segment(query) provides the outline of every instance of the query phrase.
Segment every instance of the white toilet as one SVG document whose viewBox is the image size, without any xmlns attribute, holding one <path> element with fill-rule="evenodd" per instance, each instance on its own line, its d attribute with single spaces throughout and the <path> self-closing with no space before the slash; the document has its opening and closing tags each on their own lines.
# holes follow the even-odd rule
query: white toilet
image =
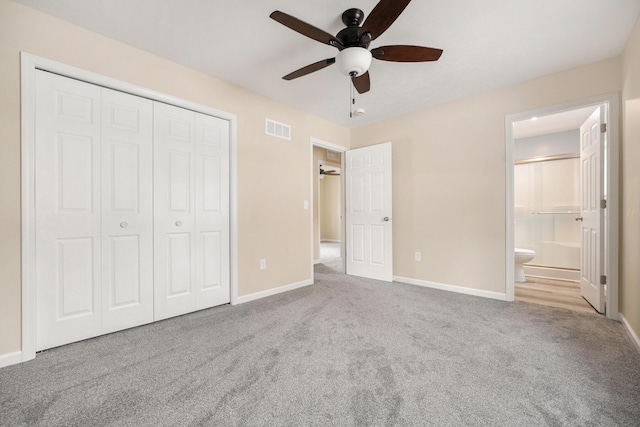
<svg viewBox="0 0 640 427">
<path fill-rule="evenodd" d="M 515 282 L 526 282 L 523 264 L 530 261 L 535 257 L 536 253 L 534 250 L 531 250 L 515 248 Z"/>
</svg>

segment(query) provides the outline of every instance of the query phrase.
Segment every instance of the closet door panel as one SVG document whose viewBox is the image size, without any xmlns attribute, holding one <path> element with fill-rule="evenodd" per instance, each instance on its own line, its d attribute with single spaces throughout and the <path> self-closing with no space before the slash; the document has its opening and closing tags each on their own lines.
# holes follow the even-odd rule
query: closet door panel
<svg viewBox="0 0 640 427">
<path fill-rule="evenodd" d="M 182 150 L 173 150 L 169 149 L 166 153 L 168 157 L 168 192 L 169 194 L 167 210 L 178 218 L 190 219 L 192 212 L 192 170 L 193 156 L 191 152 Z"/>
<path fill-rule="evenodd" d="M 196 305 L 195 278 L 195 243 L 194 234 L 195 212 L 195 193 L 194 189 L 195 171 L 195 112 L 160 103 L 154 103 L 154 277 L 155 321 L 193 311 Z"/>
<path fill-rule="evenodd" d="M 153 213 L 152 186 L 153 103 L 149 100 L 109 89 L 102 89 L 102 237 L 102 279 L 103 333 L 111 332 L 153 321 Z"/>
<path fill-rule="evenodd" d="M 36 331 L 36 349 L 41 350 L 99 335 L 101 328 L 100 202 L 100 88 L 81 82 L 38 70 L 36 74 L 36 131 L 35 154 L 36 290 L 37 308 Z"/>
<path fill-rule="evenodd" d="M 131 317 L 125 310 L 141 305 L 144 299 L 142 294 L 144 290 L 140 282 L 146 279 L 142 274 L 141 263 L 141 244 L 139 236 L 133 235 L 112 236 L 108 237 L 102 257 L 107 258 L 108 262 L 103 268 L 103 272 L 109 271 L 109 276 L 105 277 L 105 293 L 103 297 L 106 309 L 113 311 L 119 310 L 120 315 Z M 127 322 L 125 328 L 131 323 Z"/>
<path fill-rule="evenodd" d="M 79 238 L 68 238 L 56 239 L 56 248 L 55 257 L 58 274 L 57 305 L 57 320 L 62 320 L 74 317 L 83 317 L 94 314 L 94 293 L 91 285 L 94 281 L 94 240 L 90 237 L 81 237 Z"/>
<path fill-rule="evenodd" d="M 192 293 L 191 278 L 192 273 L 191 262 L 192 254 L 191 233 L 174 233 L 167 234 L 168 253 L 167 298 L 174 298 L 182 296 L 188 296 Z"/>
<path fill-rule="evenodd" d="M 222 253 L 223 249 L 221 243 L 221 233 L 216 231 L 206 231 L 200 233 L 201 239 L 199 249 L 201 253 L 202 270 L 201 285 L 201 291 L 205 292 L 219 288 L 223 285 L 222 274 Z"/>
<path fill-rule="evenodd" d="M 197 308 L 205 308 L 230 302 L 229 271 L 229 123 L 225 120 L 197 113 L 195 118 L 196 128 L 196 180 L 195 184 L 196 198 L 196 256 L 197 274 L 196 278 Z"/>
</svg>

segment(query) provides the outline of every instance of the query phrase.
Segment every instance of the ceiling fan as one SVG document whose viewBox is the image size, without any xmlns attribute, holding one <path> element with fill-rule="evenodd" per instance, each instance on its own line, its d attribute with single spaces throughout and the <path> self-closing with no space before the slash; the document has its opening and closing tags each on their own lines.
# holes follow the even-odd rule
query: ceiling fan
<svg viewBox="0 0 640 427">
<path fill-rule="evenodd" d="M 340 51 L 336 57 L 325 59 L 301 68 L 283 77 L 286 80 L 291 80 L 314 72 L 336 63 L 342 73 L 351 77 L 354 86 L 360 94 L 370 91 L 370 78 L 368 70 L 373 58 L 380 60 L 396 62 L 415 62 L 438 61 L 443 51 L 440 49 L 409 45 L 399 45 L 381 46 L 368 51 L 369 44 L 385 32 L 404 10 L 411 0 L 380 0 L 364 22 L 360 25 L 364 17 L 364 12 L 356 8 L 347 9 L 342 15 L 342 20 L 346 27 L 335 36 L 313 26 L 281 11 L 274 11 L 269 17 L 301 34 L 325 44 L 335 47 Z"/>
<path fill-rule="evenodd" d="M 328 169 L 326 170 L 321 167 L 320 166 L 319 173 L 321 175 L 331 175 L 338 176 L 341 174 L 338 172 L 334 169 Z"/>
</svg>

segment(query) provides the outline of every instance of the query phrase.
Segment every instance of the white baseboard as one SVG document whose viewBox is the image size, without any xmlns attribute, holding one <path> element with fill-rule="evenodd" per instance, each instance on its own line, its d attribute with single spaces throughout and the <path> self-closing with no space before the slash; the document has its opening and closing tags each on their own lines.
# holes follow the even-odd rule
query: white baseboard
<svg viewBox="0 0 640 427">
<path fill-rule="evenodd" d="M 622 313 L 620 313 L 619 316 L 624 327 L 631 340 L 635 346 L 637 351 L 640 353 L 640 339 L 634 330 L 633 330 L 628 322 Z"/>
<path fill-rule="evenodd" d="M 580 281 L 580 271 L 557 268 L 552 268 L 533 266 L 523 265 L 524 269 L 525 275 L 535 276 L 539 277 L 555 279 L 565 280 Z"/>
<path fill-rule="evenodd" d="M 340 243 L 341 241 L 342 240 L 328 239 L 321 239 L 321 242 L 336 243 Z"/>
<path fill-rule="evenodd" d="M 501 293 L 458 286 L 438 283 L 415 279 L 394 276 L 394 281 L 414 285 L 431 288 L 453 292 L 499 300 L 503 301 L 507 301 L 506 295 L 505 293 Z"/>
<path fill-rule="evenodd" d="M 238 297 L 236 303 L 239 304 L 248 302 L 263 298 L 280 293 L 289 291 L 313 284 L 313 279 L 308 279 L 303 281 L 266 290 Z"/>
<path fill-rule="evenodd" d="M 4 355 L 0 355 L 0 368 L 20 363 L 23 361 L 22 358 L 22 353 L 21 351 L 18 351 L 10 353 Z"/>
</svg>

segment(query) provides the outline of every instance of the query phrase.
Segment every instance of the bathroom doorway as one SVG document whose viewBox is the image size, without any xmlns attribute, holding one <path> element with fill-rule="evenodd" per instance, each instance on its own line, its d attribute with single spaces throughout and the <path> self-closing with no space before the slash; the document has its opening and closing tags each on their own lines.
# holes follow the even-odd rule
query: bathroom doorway
<svg viewBox="0 0 640 427">
<path fill-rule="evenodd" d="M 508 116 L 506 121 L 507 141 L 507 295 L 510 299 L 538 303 L 587 312 L 606 312 L 608 317 L 617 318 L 617 261 L 612 263 L 612 258 L 617 258 L 617 179 L 615 175 L 617 160 L 617 97 L 610 96 Z M 591 134 L 602 143 L 602 156 L 589 163 L 585 148 Z M 588 191 L 598 194 L 597 207 L 590 197 Z M 594 191 L 595 183 L 601 183 L 601 192 Z M 604 125 L 592 121 L 600 116 Z M 597 226 L 593 228 L 592 212 Z M 595 175 L 601 171 L 602 179 Z"/>
</svg>

